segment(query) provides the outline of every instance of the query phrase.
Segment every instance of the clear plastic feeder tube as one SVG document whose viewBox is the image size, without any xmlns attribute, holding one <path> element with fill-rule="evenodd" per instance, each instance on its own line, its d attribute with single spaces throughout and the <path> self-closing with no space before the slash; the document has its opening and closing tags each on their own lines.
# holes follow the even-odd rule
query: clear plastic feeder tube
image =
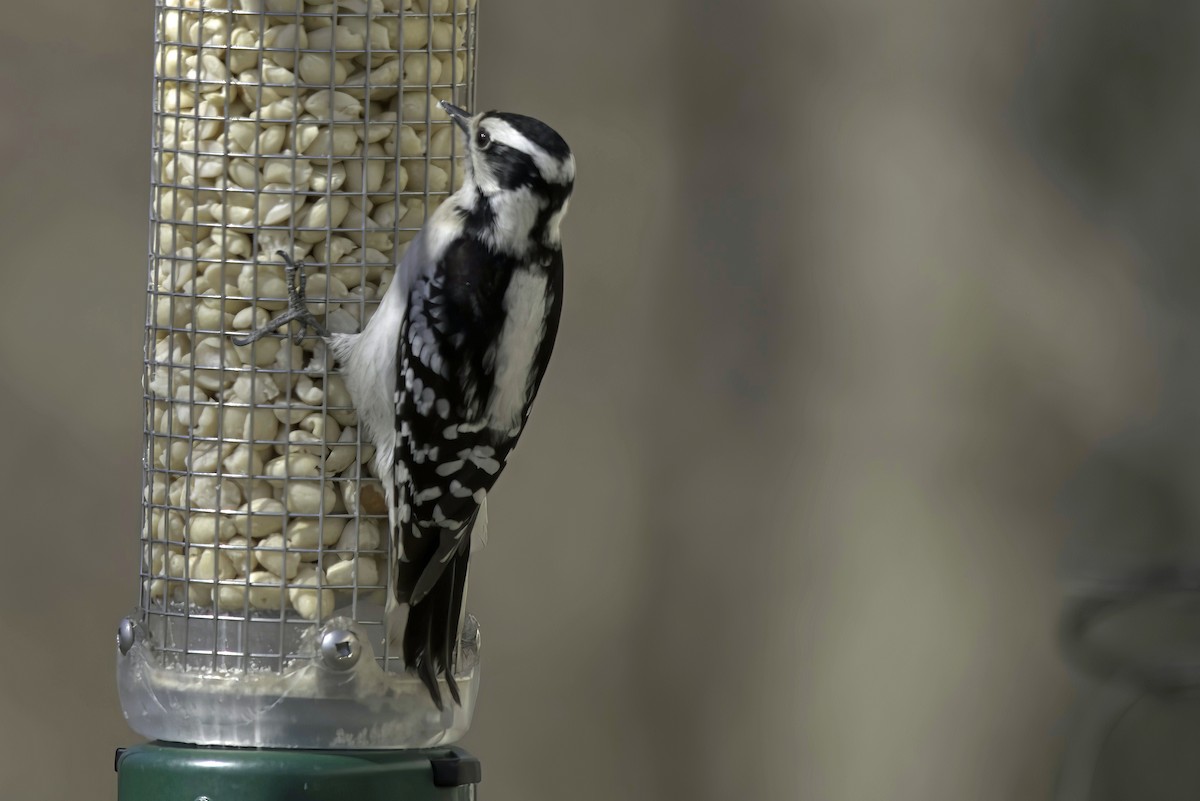
<svg viewBox="0 0 1200 801">
<path fill-rule="evenodd" d="M 303 263 L 311 309 L 331 332 L 356 332 L 370 318 L 391 280 L 393 267 L 430 212 L 462 182 L 461 145 L 439 99 L 474 108 L 475 0 L 178 0 L 176 6 L 156 0 L 150 248 L 144 385 L 145 429 L 142 548 L 138 609 L 120 628 L 118 674 L 121 703 L 132 728 L 149 738 L 211 745 L 328 748 L 424 747 L 452 742 L 467 729 L 477 686 L 478 629 L 469 617 L 464 624 L 456 669 L 464 705 L 437 710 L 419 680 L 404 670 L 399 647 L 403 619 L 384 620 L 391 555 L 384 494 L 344 383 L 322 340 L 310 333 L 296 343 L 287 329 L 243 346 L 234 343 L 286 308 L 288 291 L 280 249 Z"/>
</svg>

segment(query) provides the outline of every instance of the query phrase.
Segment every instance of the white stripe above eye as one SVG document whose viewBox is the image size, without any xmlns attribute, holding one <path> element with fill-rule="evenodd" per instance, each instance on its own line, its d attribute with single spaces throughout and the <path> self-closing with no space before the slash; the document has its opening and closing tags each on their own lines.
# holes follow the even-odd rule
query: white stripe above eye
<svg viewBox="0 0 1200 801">
<path fill-rule="evenodd" d="M 481 124 L 493 140 L 527 154 L 532 158 L 543 178 L 550 183 L 566 184 L 574 180 L 575 168 L 573 154 L 563 161 L 556 159 L 507 122 L 497 118 L 486 118 Z"/>
</svg>

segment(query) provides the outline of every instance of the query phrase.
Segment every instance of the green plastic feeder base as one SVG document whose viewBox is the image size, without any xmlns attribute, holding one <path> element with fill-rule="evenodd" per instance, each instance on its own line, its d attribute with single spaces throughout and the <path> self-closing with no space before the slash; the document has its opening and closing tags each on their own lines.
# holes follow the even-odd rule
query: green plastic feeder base
<svg viewBox="0 0 1200 801">
<path fill-rule="evenodd" d="M 473 801 L 480 776 L 479 762 L 461 749 L 452 747 L 417 750 L 355 751 L 270 750 L 191 746 L 165 743 L 151 743 L 117 751 L 115 767 L 118 773 L 118 801 L 343 801 Z"/>
</svg>

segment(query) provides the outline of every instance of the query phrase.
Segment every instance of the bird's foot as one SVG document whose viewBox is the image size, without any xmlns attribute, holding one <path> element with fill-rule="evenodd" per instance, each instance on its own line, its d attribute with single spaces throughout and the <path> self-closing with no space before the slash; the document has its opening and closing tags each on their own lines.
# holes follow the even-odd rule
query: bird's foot
<svg viewBox="0 0 1200 801">
<path fill-rule="evenodd" d="M 233 338 L 234 344 L 240 346 L 248 345 L 294 321 L 299 321 L 301 325 L 297 332 L 292 336 L 297 345 L 304 339 L 308 328 L 312 328 L 319 337 L 328 338 L 329 333 L 308 309 L 305 293 L 307 277 L 300 265 L 296 264 L 288 254 L 283 251 L 277 251 L 285 263 L 285 273 L 289 297 L 289 308 L 244 338 Z"/>
</svg>

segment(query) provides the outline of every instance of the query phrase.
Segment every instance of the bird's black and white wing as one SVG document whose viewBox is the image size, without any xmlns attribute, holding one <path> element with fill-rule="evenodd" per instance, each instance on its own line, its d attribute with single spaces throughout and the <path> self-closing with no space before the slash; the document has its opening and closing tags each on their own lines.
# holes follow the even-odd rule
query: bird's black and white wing
<svg viewBox="0 0 1200 801">
<path fill-rule="evenodd" d="M 451 695 L 458 698 L 452 675 L 452 657 L 461 613 L 472 531 L 479 524 L 484 504 L 523 428 L 553 348 L 561 308 L 562 286 L 561 254 L 538 265 L 476 252 L 483 244 L 459 239 L 442 253 L 433 270 L 414 275 L 406 306 L 407 312 L 397 348 L 398 383 L 395 425 L 398 432 L 395 475 L 403 479 L 394 494 L 402 501 L 397 513 L 398 559 L 395 584 L 398 600 L 410 606 L 404 642 L 405 659 L 435 692 L 437 675 L 445 673 Z"/>
</svg>

